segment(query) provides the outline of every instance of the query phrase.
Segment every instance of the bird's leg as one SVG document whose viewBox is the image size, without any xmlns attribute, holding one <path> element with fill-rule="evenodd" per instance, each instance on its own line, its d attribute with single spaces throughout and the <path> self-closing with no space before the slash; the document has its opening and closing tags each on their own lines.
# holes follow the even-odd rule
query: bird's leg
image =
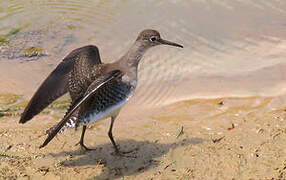
<svg viewBox="0 0 286 180">
<path fill-rule="evenodd" d="M 80 144 L 81 148 L 85 150 L 86 151 L 94 150 L 96 149 L 91 149 L 85 146 L 84 143 L 84 137 L 86 129 L 86 125 L 83 125 L 83 127 L 81 137 L 79 143 L 76 144 Z"/>
<path fill-rule="evenodd" d="M 137 148 L 133 150 L 128 151 L 124 151 L 123 153 L 123 151 L 119 151 L 119 149 L 115 142 L 113 138 L 112 130 L 113 126 L 116 116 L 114 118 L 112 115 L 111 120 L 111 122 L 110 127 L 108 133 L 108 135 L 112 143 L 115 150 L 116 155 L 124 156 L 124 154 L 130 153 L 134 151 L 135 150 L 137 150 Z"/>
<path fill-rule="evenodd" d="M 108 133 L 108 135 L 112 143 L 115 150 L 116 155 L 117 154 L 120 154 L 119 150 L 113 138 L 112 130 L 113 126 L 116 116 L 114 117 L 112 115 L 111 119 L 111 122 L 110 127 Z"/>
</svg>

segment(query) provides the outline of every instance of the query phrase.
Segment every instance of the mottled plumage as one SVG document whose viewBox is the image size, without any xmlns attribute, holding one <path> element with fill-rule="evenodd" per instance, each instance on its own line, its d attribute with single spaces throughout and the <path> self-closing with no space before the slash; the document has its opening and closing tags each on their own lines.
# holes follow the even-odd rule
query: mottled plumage
<svg viewBox="0 0 286 180">
<path fill-rule="evenodd" d="M 95 46 L 89 45 L 91 46 L 86 46 L 74 50 L 62 60 L 62 62 L 57 66 L 55 70 L 51 72 L 51 73 L 41 85 L 32 98 L 26 107 L 24 111 L 21 116 L 20 123 L 24 123 L 28 121 L 32 118 L 39 113 L 51 103 L 58 98 L 68 92 L 69 83 L 71 71 L 73 69 L 75 61 L 80 58 L 85 60 L 92 67 L 97 64 L 102 64 L 99 55 L 98 48 Z"/>
<path fill-rule="evenodd" d="M 111 123 L 108 134 L 116 152 L 119 152 L 112 135 L 112 129 L 114 121 L 123 105 L 127 102 L 134 93 L 137 83 L 137 74 L 138 64 L 144 53 L 151 47 L 156 45 L 165 44 L 180 47 L 184 46 L 161 39 L 160 34 L 154 30 L 144 30 L 139 35 L 135 42 L 128 52 L 118 60 L 109 64 L 102 64 L 100 58 L 98 50 L 96 46 L 86 46 L 72 51 L 57 67 L 43 83 L 32 98 L 21 117 L 20 123 L 24 123 L 43 110 L 49 104 L 54 100 L 69 91 L 72 100 L 71 105 L 64 117 L 60 122 L 47 131 L 48 136 L 41 147 L 45 146 L 59 133 L 70 127 L 77 127 L 83 124 L 83 131 L 80 141 L 80 145 L 86 149 L 83 141 L 86 128 L 86 125 L 111 116 Z"/>
</svg>

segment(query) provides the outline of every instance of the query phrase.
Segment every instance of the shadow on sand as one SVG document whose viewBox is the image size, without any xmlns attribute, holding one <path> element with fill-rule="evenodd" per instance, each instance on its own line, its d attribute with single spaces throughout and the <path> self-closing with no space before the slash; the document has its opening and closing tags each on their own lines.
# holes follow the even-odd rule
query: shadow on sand
<svg viewBox="0 0 286 180">
<path fill-rule="evenodd" d="M 119 144 L 122 151 L 134 150 L 125 157 L 113 155 L 113 148 L 111 144 L 112 143 L 108 143 L 96 146 L 94 151 L 90 151 L 83 154 L 81 150 L 71 151 L 67 152 L 67 151 L 56 154 L 51 154 L 52 156 L 57 157 L 70 155 L 72 157 L 71 159 L 62 161 L 61 165 L 65 167 L 93 166 L 95 167 L 99 165 L 104 166 L 100 174 L 90 179 L 112 179 L 119 178 L 125 176 L 137 174 L 150 169 L 158 166 L 161 162 L 155 159 L 168 153 L 171 150 L 180 147 L 191 145 L 199 144 L 205 141 L 204 139 L 196 138 L 192 138 L 188 139 L 184 139 L 174 143 L 164 144 L 156 142 L 143 141 L 125 140 L 117 141 L 117 144 Z"/>
</svg>

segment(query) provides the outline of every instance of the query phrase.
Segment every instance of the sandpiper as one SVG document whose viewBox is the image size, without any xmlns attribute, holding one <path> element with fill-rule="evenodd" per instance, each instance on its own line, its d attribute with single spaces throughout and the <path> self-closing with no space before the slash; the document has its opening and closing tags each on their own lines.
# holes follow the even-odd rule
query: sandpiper
<svg viewBox="0 0 286 180">
<path fill-rule="evenodd" d="M 138 65 L 144 53 L 150 48 L 154 46 L 164 44 L 182 48 L 184 46 L 162 39 L 158 31 L 149 29 L 141 32 L 127 53 L 118 60 L 112 63 L 105 64 L 101 62 L 99 52 L 97 47 L 92 45 L 82 47 L 74 50 L 69 54 L 63 60 L 41 85 L 28 104 L 21 117 L 20 123 L 25 123 L 31 119 L 56 99 L 69 91 L 72 101 L 70 107 L 61 121 L 47 131 L 47 138 L 40 147 L 46 146 L 58 133 L 62 132 L 66 129 L 72 127 L 76 128 L 81 125 L 83 126 L 81 137 L 79 143 L 84 150 L 91 150 L 84 145 L 84 137 L 87 125 L 105 118 L 111 117 L 111 122 L 108 134 L 116 153 L 120 152 L 113 138 L 112 131 L 114 122 L 121 108 L 131 97 L 134 93 L 137 83 L 137 75 Z"/>
</svg>

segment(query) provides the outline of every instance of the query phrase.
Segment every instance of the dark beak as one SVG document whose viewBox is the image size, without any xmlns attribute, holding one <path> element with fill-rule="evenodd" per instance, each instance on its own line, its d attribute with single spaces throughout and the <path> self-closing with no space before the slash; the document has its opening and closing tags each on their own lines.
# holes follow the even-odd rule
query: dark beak
<svg viewBox="0 0 286 180">
<path fill-rule="evenodd" d="M 174 46 L 178 47 L 183 48 L 183 46 L 179 44 L 172 42 L 162 39 L 159 39 L 158 42 L 162 44 Z"/>
</svg>

